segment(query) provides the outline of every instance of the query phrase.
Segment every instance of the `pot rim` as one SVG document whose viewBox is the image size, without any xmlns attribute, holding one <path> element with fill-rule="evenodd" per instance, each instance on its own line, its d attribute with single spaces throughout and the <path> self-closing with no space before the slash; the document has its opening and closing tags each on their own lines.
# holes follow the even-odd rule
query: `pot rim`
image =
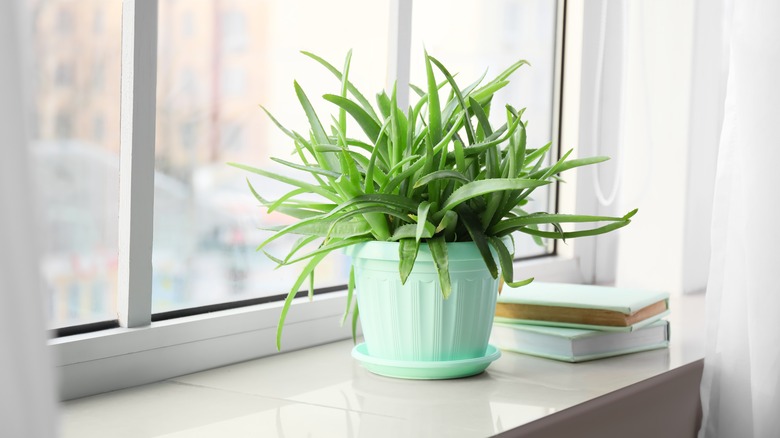
<svg viewBox="0 0 780 438">
<path fill-rule="evenodd" d="M 367 242 L 361 242 L 344 248 L 344 253 L 348 256 L 354 259 L 371 259 L 391 261 L 400 261 L 398 247 L 400 242 L 374 241 Z M 482 260 L 481 254 L 473 241 L 467 241 L 463 242 L 446 242 L 449 261 L 468 260 Z M 421 241 L 416 261 L 434 261 L 428 245 Z M 513 249 L 512 240 L 508 235 L 501 239 L 510 246 L 512 253 Z M 495 250 L 491 245 L 490 249 L 494 257 L 498 257 Z"/>
</svg>

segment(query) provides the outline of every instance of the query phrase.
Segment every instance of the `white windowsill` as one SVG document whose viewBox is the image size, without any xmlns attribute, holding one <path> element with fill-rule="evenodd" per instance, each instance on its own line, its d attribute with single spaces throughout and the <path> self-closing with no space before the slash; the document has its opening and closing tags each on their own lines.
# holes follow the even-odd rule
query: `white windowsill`
<svg viewBox="0 0 780 438">
<path fill-rule="evenodd" d="M 671 348 L 577 364 L 570 364 L 505 352 L 483 375 L 452 381 L 408 381 L 385 378 L 370 374 L 350 357 L 351 341 L 342 341 L 175 378 L 160 382 L 105 394 L 69 401 L 62 404 L 63 437 L 142 436 L 375 436 L 486 436 L 509 430 L 699 360 L 704 352 L 704 296 L 700 294 L 671 298 Z"/>
<path fill-rule="evenodd" d="M 61 400 L 68 400 L 164 380 L 183 375 L 277 354 L 274 339 L 282 302 L 272 302 L 264 304 L 156 322 L 147 327 L 133 328 L 120 328 L 54 339 L 50 341 L 59 376 Z M 346 304 L 346 291 L 314 296 L 312 303 L 306 298 L 296 298 L 288 315 L 283 338 L 283 347 L 286 352 L 350 338 L 349 324 L 338 325 Z M 535 277 L 539 281 L 552 281 L 574 283 L 582 282 L 578 259 L 554 256 L 519 262 L 515 266 L 516 272 Z"/>
</svg>

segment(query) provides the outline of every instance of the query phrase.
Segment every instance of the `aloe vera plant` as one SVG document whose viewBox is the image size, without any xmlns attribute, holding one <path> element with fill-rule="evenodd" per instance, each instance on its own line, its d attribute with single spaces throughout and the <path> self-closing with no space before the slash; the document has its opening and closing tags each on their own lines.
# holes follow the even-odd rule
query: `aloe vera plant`
<svg viewBox="0 0 780 438">
<path fill-rule="evenodd" d="M 347 54 L 342 71 L 312 53 L 302 52 L 321 65 L 341 82 L 338 94 L 327 94 L 322 97 L 338 111 L 327 130 L 301 86 L 295 82 L 295 94 L 310 124 L 307 134 L 288 130 L 263 107 L 274 124 L 288 136 L 300 163 L 273 158 L 278 163 L 309 175 L 301 180 L 242 164 L 230 165 L 290 185 L 292 190 L 273 202 L 262 197 L 247 179 L 252 194 L 270 212 L 275 210 L 297 219 L 292 225 L 272 228 L 274 234 L 259 245 L 258 250 L 284 235 L 301 235 L 283 259 L 266 253 L 279 265 L 305 263 L 302 271 L 292 286 L 283 305 L 277 333 L 277 348 L 280 348 L 282 328 L 292 300 L 308 278 L 310 297 L 316 267 L 329 252 L 371 240 L 399 242 L 399 276 L 403 283 L 412 270 L 420 245 L 428 245 L 433 256 L 444 300 L 451 293 L 446 242 L 474 241 L 494 279 L 500 276 L 511 287 L 529 283 L 532 279 L 514 281 L 512 249 L 504 237 L 518 231 L 537 238 L 562 239 L 604 234 L 627 225 L 636 210 L 621 217 L 590 216 L 537 212 L 530 213 L 523 209 L 534 189 L 551 183 L 565 170 L 606 161 L 607 157 L 569 159 L 570 150 L 555 162 L 545 166 L 551 145 L 528 149 L 523 111 L 508 104 L 505 108 L 491 108 L 493 95 L 508 84 L 510 75 L 528 62 L 520 60 L 486 83 L 483 77 L 462 89 L 444 65 L 425 53 L 427 87 L 410 86 L 419 98 L 407 110 L 398 107 L 396 89 L 376 95 L 376 108 L 349 80 L 351 52 Z M 357 307 L 352 307 L 355 274 L 351 271 L 345 320 L 352 308 L 353 335 L 358 313 Z M 580 231 L 563 231 L 562 223 L 607 223 Z M 497 127 L 489 121 L 490 111 L 501 111 L 505 122 Z M 354 120 L 363 132 L 347 133 L 347 116 Z M 304 197 L 316 194 L 322 199 L 316 202 Z M 497 255 L 498 267 L 491 251 L 491 246 Z M 539 228 L 546 224 L 550 231 Z"/>
</svg>

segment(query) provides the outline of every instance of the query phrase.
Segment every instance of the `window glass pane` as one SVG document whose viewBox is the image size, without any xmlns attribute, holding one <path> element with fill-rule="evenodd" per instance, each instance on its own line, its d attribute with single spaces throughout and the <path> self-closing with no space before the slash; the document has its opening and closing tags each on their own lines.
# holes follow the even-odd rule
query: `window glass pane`
<svg viewBox="0 0 780 438">
<path fill-rule="evenodd" d="M 465 87 L 480 77 L 488 68 L 487 81 L 518 60 L 526 59 L 532 67 L 524 66 L 511 77 L 511 83 L 497 94 L 492 104 L 491 121 L 499 125 L 506 121 L 503 109 L 507 102 L 517 108 L 527 107 L 523 120 L 528 122 L 528 148 L 538 148 L 553 140 L 552 124 L 555 107 L 553 100 L 557 1 L 547 0 L 498 0 L 485 3 L 466 0 L 450 0 L 444 8 L 441 2 L 433 0 L 413 0 L 411 83 L 426 85 L 423 46 L 430 55 L 441 61 L 456 78 L 461 87 Z M 551 251 L 551 246 L 538 246 L 527 236 L 521 235 L 514 237 L 518 246 L 517 256 L 528 256 L 544 254 Z M 547 211 L 552 208 L 552 189 L 542 188 L 536 190 L 527 208 L 531 211 Z"/>
<path fill-rule="evenodd" d="M 30 117 L 31 147 L 34 163 L 42 249 L 41 271 L 49 302 L 49 325 L 53 328 L 116 319 L 117 231 L 118 199 L 120 80 L 121 0 L 25 0 L 27 22 L 24 49 L 31 63 Z"/>
<path fill-rule="evenodd" d="M 267 215 L 247 189 L 246 176 L 270 199 L 284 195 L 288 186 L 226 166 L 225 162 L 240 162 L 300 177 L 300 172 L 276 166 L 268 157 L 291 157 L 292 144 L 276 129 L 257 105 L 262 104 L 289 128 L 307 135 L 307 124 L 292 87 L 296 78 L 326 122 L 333 108 L 319 97 L 326 93 L 337 93 L 340 85 L 335 77 L 298 51 L 312 51 L 341 68 L 348 49 L 354 49 L 350 78 L 370 95 L 385 87 L 387 63 L 389 0 L 378 1 L 340 0 L 325 2 L 313 0 L 159 0 L 158 88 L 153 265 L 153 312 L 287 293 L 301 266 L 273 270 L 275 264 L 254 249 L 269 234 L 258 227 L 287 224 L 288 218 L 278 213 Z M 344 283 L 349 269 L 344 257 L 336 253 L 317 270 L 316 286 L 321 287 Z M 270 253 L 281 257 L 294 242 L 295 238 L 280 240 L 267 248 Z"/>
</svg>

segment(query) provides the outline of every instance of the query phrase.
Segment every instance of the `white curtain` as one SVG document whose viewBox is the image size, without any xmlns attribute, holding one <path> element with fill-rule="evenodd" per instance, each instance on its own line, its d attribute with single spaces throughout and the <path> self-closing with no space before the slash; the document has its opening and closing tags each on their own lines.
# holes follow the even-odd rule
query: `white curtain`
<svg viewBox="0 0 780 438">
<path fill-rule="evenodd" d="M 33 194 L 31 187 L 27 156 L 28 146 L 23 127 L 23 108 L 18 28 L 19 20 L 16 0 L 0 1 L 0 269 L 0 437 L 49 437 L 57 434 L 56 403 L 53 372 L 46 344 L 46 335 L 37 271 L 35 227 L 30 200 Z"/>
<path fill-rule="evenodd" d="M 712 258 L 707 293 L 707 346 L 701 390 L 704 417 L 699 437 L 780 437 L 780 289 L 780 151 L 780 2 L 773 0 L 734 0 L 732 13 L 725 18 L 731 20 L 729 74 L 716 180 L 712 228 Z"/>
</svg>

